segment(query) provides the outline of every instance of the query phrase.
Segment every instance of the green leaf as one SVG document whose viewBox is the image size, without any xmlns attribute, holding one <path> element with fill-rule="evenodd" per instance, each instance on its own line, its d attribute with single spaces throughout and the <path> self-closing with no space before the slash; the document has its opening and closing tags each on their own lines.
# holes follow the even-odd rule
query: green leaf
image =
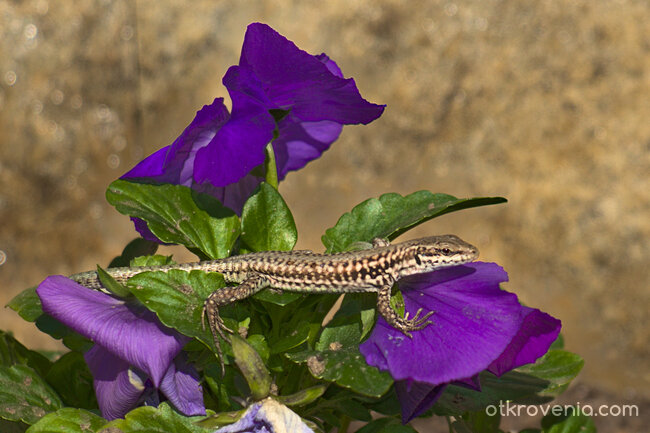
<svg viewBox="0 0 650 433">
<path fill-rule="evenodd" d="M 327 388 L 327 386 L 323 385 L 319 385 L 301 390 L 295 393 L 290 395 L 274 397 L 277 401 L 287 406 L 303 406 L 313 402 L 323 395 Z"/>
<path fill-rule="evenodd" d="M 0 330 L 0 365 L 8 367 L 19 364 L 28 366 L 37 371 L 39 375 L 43 376 L 48 372 L 52 364 L 46 357 L 39 353 L 28 349 L 9 334 Z"/>
<path fill-rule="evenodd" d="M 360 337 L 360 327 L 358 321 L 349 321 L 350 317 L 340 317 L 334 319 L 323 329 L 319 340 L 315 346 L 316 350 L 323 351 L 325 350 L 346 347 L 354 347 L 358 346 Z"/>
<path fill-rule="evenodd" d="M 24 290 L 13 298 L 6 306 L 10 308 L 18 313 L 20 317 L 29 322 L 33 322 L 43 314 L 41 301 L 36 292 L 36 286 Z"/>
<path fill-rule="evenodd" d="M 247 342 L 234 333 L 230 338 L 233 351 L 236 363 L 247 382 L 251 391 L 251 394 L 254 400 L 261 400 L 269 395 L 272 382 L 272 379 L 262 359 L 255 349 Z"/>
<path fill-rule="evenodd" d="M 562 350 L 550 350 L 533 364 L 528 364 L 517 369 L 517 371 L 548 381 L 547 387 L 539 393 L 542 396 L 550 396 L 555 397 L 564 392 L 571 382 L 578 374 L 581 370 L 584 364 L 584 360 L 578 355 Z"/>
<path fill-rule="evenodd" d="M 16 422 L 0 419 L 0 432 L 7 433 L 24 433 L 30 426 L 22 422 Z"/>
<path fill-rule="evenodd" d="M 38 329 L 56 339 L 60 339 L 69 334 L 74 333 L 72 330 L 57 320 L 46 314 L 43 314 L 34 322 Z"/>
<path fill-rule="evenodd" d="M 308 340 L 310 332 L 310 327 L 308 323 L 302 321 L 295 330 L 285 337 L 280 339 L 273 344 L 270 349 L 270 353 L 274 354 L 278 353 L 282 353 L 294 348 L 298 346 Z"/>
<path fill-rule="evenodd" d="M 64 345 L 73 351 L 77 351 L 82 353 L 88 350 L 93 344 L 93 342 L 77 333 L 62 323 L 47 314 L 42 314 L 35 322 L 35 324 L 38 329 L 56 339 L 61 339 Z"/>
<path fill-rule="evenodd" d="M 406 196 L 402 196 L 396 193 L 384 194 L 377 199 L 373 198 L 367 200 L 354 207 L 351 212 L 344 214 L 333 228 L 328 229 L 322 239 L 328 253 L 345 252 L 349 246 L 356 242 L 371 242 L 375 238 L 381 238 L 392 240 L 408 230 L 424 222 L 447 213 L 469 208 L 506 202 L 506 198 L 498 197 L 485 197 L 461 199 L 445 194 L 434 194 L 428 191 L 419 191 Z"/>
<path fill-rule="evenodd" d="M 195 422 L 196 425 L 204 428 L 209 429 L 231 424 L 236 422 L 243 416 L 247 409 L 246 408 L 236 411 L 226 412 L 222 412 L 207 416 Z"/>
<path fill-rule="evenodd" d="M 98 265 L 97 266 L 97 275 L 100 282 L 108 291 L 120 298 L 128 298 L 132 296 L 128 289 L 123 285 L 119 283 L 107 272 Z"/>
<path fill-rule="evenodd" d="M 225 282 L 220 273 L 207 273 L 196 270 L 189 272 L 178 270 L 171 270 L 165 273 L 161 271 L 140 273 L 129 279 L 127 285 L 133 295 L 148 308 L 156 313 L 162 323 L 177 330 L 184 335 L 197 338 L 215 351 L 214 341 L 209 329 L 201 327 L 204 300 L 215 290 L 225 286 Z"/>
<path fill-rule="evenodd" d="M 156 408 L 149 406 L 145 406 L 137 408 L 127 413 L 124 419 L 118 419 L 106 424 L 99 433 L 109 433 L 113 432 L 128 433 L 205 433 L 205 431 L 194 423 L 204 418 L 200 416 L 196 417 L 187 417 L 179 414 L 175 411 L 166 403 L 162 403 Z"/>
<path fill-rule="evenodd" d="M 86 410 L 67 407 L 58 410 L 55 412 L 47 414 L 27 430 L 27 433 L 94 433 L 99 431 L 108 421 L 103 418 Z"/>
<path fill-rule="evenodd" d="M 268 344 L 264 335 L 260 334 L 249 334 L 246 339 L 246 341 L 257 353 L 261 357 L 264 362 L 268 361 L 270 354 L 270 350 Z"/>
<path fill-rule="evenodd" d="M 474 433 L 499 433 L 500 431 L 499 427 L 501 419 L 501 417 L 498 412 L 494 415 L 488 415 L 485 410 L 482 410 L 477 412 L 470 412 L 465 414 L 455 422 L 452 425 L 455 431 L 466 431 Z"/>
<path fill-rule="evenodd" d="M 394 418 L 380 418 L 374 420 L 366 425 L 360 429 L 355 432 L 358 433 L 416 433 L 418 432 L 408 425 L 402 425 L 400 421 Z"/>
<path fill-rule="evenodd" d="M 347 309 L 331 321 L 322 331 L 314 350 L 309 350 L 285 354 L 290 360 L 299 363 L 306 363 L 311 374 L 316 378 L 334 382 L 341 386 L 352 390 L 360 394 L 373 397 L 380 397 L 389 389 L 393 382 L 389 374 L 368 365 L 359 351 L 358 347 L 361 336 L 361 324 L 359 315 L 348 314 Z"/>
<path fill-rule="evenodd" d="M 210 258 L 215 259 L 229 256 L 240 231 L 239 217 L 231 210 L 225 207 L 214 197 L 194 191 L 187 187 L 179 185 L 154 185 L 130 182 L 123 180 L 115 180 L 109 187 L 106 193 L 107 200 L 122 214 L 140 218 L 146 221 L 149 228 L 162 242 L 182 244 L 191 249 L 198 249 Z"/>
<path fill-rule="evenodd" d="M 375 325 L 377 298 L 376 294 L 360 293 L 351 293 L 346 294 L 339 309 L 334 317 L 333 324 L 340 320 L 344 320 L 350 323 L 356 322 L 361 324 L 361 333 L 359 337 L 359 341 L 363 340 L 368 335 Z M 394 296 L 401 294 L 398 290 Z"/>
<path fill-rule="evenodd" d="M 401 406 L 394 388 L 391 388 L 391 390 L 379 399 L 374 399 L 366 401 L 365 403 L 368 408 L 373 411 L 387 416 L 399 416 L 401 413 Z"/>
<path fill-rule="evenodd" d="M 548 387 L 548 381 L 515 371 L 511 371 L 499 377 L 487 372 L 480 373 L 481 392 L 455 385 L 449 385 L 433 407 L 434 413 L 438 415 L 451 416 L 459 416 L 466 412 L 478 412 L 491 405 L 499 405 L 500 401 L 512 400 L 519 401 L 519 399 L 530 398 Z M 544 401 L 550 401 L 549 397 Z"/>
<path fill-rule="evenodd" d="M 0 418 L 12 421 L 21 421 L 31 425 L 48 413 L 59 409 L 63 406 L 60 398 L 54 391 L 34 369 L 23 365 L 15 365 L 11 367 L 0 366 Z"/>
<path fill-rule="evenodd" d="M 284 354 L 291 360 L 297 363 L 306 363 L 311 375 L 317 378 L 336 383 L 341 386 L 363 395 L 374 397 L 380 397 L 389 389 L 393 382 L 389 374 L 381 371 L 374 367 L 367 365 L 357 347 L 338 348 L 334 343 L 331 349 L 320 351 L 304 351 Z"/>
<path fill-rule="evenodd" d="M 172 256 L 156 255 L 152 255 L 148 256 L 143 256 L 137 257 L 131 260 L 129 264 L 130 267 L 145 267 L 164 266 L 169 265 L 174 263 Z"/>
<path fill-rule="evenodd" d="M 351 419 L 356 420 L 367 422 L 372 421 L 372 416 L 369 409 L 362 404 L 356 400 L 352 398 L 342 398 L 342 399 L 328 402 L 330 403 L 334 403 L 334 406 L 337 410 Z"/>
<path fill-rule="evenodd" d="M 545 416 L 542 420 L 543 433 L 596 433 L 596 429 L 592 419 L 585 415 L 575 408 L 571 408 L 571 414 L 564 414 L 560 416 L 550 414 Z"/>
<path fill-rule="evenodd" d="M 297 231 L 293 217 L 288 207 L 278 191 L 267 183 L 262 182 L 257 189 L 244 205 L 242 213 L 242 240 L 252 251 L 288 251 L 293 248 L 297 240 Z"/>
<path fill-rule="evenodd" d="M 126 245 L 121 255 L 114 258 L 110 263 L 108 267 L 127 267 L 134 258 L 141 256 L 149 256 L 154 254 L 160 245 L 156 242 L 150 241 L 143 238 L 136 238 Z"/>
<path fill-rule="evenodd" d="M 273 290 L 263 290 L 254 295 L 254 298 L 258 300 L 271 303 L 280 306 L 285 306 L 301 298 L 302 294 L 294 292 L 283 291 L 279 293 Z"/>
<path fill-rule="evenodd" d="M 62 356 L 55 362 L 45 378 L 48 383 L 54 388 L 61 397 L 66 406 L 76 407 L 86 409 L 95 409 L 98 407 L 93 386 L 93 377 L 86 363 L 82 354 L 77 352 L 68 352 Z"/>
</svg>

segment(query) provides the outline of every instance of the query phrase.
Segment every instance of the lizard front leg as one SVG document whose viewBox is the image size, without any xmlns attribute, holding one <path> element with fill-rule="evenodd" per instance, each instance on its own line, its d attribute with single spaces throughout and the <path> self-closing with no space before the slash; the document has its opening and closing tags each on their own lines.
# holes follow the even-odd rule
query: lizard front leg
<svg viewBox="0 0 650 433">
<path fill-rule="evenodd" d="M 420 318 L 420 314 L 422 313 L 422 308 L 418 309 L 415 316 L 409 320 L 409 313 L 407 312 L 403 318 L 399 316 L 395 310 L 390 305 L 392 282 L 381 287 L 378 291 L 377 306 L 377 310 L 386 321 L 389 324 L 396 329 L 397 329 L 410 338 L 412 337 L 409 331 L 420 330 L 432 323 L 431 321 L 427 320 L 435 312 L 431 311 Z"/>
<path fill-rule="evenodd" d="M 223 355 L 217 335 L 221 336 L 224 340 L 229 341 L 225 333 L 232 333 L 233 331 L 226 327 L 219 313 L 219 307 L 247 298 L 267 287 L 271 284 L 268 279 L 261 275 L 254 275 L 247 279 L 237 286 L 220 288 L 209 295 L 204 304 L 202 315 L 202 322 L 204 327 L 204 320 L 206 316 L 220 360 L 222 369 L 222 373 L 225 373 L 225 366 L 223 360 Z"/>
</svg>

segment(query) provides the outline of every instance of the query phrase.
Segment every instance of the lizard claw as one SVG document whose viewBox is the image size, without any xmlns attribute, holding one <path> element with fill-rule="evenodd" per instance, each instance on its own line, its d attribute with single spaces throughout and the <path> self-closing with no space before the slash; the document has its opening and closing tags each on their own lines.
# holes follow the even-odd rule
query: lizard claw
<svg viewBox="0 0 650 433">
<path fill-rule="evenodd" d="M 213 338 L 214 343 L 219 359 L 221 365 L 222 375 L 225 375 L 225 371 L 224 356 L 221 348 L 219 339 L 217 335 L 221 337 L 223 340 L 228 341 L 227 333 L 231 334 L 234 332 L 228 328 L 219 314 L 218 308 L 215 303 L 210 301 L 210 297 L 207 298 L 204 304 L 201 316 L 202 329 L 205 330 L 205 320 L 206 316 Z"/>
<path fill-rule="evenodd" d="M 420 308 L 412 319 L 409 319 L 409 314 L 410 313 L 406 312 L 404 318 L 398 318 L 398 322 L 396 327 L 403 333 L 410 338 L 413 338 L 409 331 L 419 330 L 423 329 L 433 322 L 427 319 L 435 313 L 430 311 L 420 318 L 420 316 L 423 310 L 424 309 Z"/>
</svg>

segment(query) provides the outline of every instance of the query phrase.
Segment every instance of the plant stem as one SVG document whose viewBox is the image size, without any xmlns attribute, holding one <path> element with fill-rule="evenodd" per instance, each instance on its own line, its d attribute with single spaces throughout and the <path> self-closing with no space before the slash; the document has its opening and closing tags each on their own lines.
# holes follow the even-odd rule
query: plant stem
<svg viewBox="0 0 650 433">
<path fill-rule="evenodd" d="M 347 433 L 347 430 L 351 422 L 351 418 L 347 416 L 342 416 L 340 420 L 341 426 L 338 428 L 337 433 Z"/>
<path fill-rule="evenodd" d="M 272 142 L 270 142 L 265 149 L 266 154 L 265 163 L 265 181 L 270 185 L 277 190 L 279 182 L 275 157 Z"/>
</svg>

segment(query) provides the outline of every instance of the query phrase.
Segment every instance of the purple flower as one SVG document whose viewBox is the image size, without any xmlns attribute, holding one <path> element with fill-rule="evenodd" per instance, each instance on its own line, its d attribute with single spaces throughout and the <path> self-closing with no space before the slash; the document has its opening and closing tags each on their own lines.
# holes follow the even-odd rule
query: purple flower
<svg viewBox="0 0 650 433">
<path fill-rule="evenodd" d="M 213 433 L 276 433 L 285 432 L 308 433 L 315 433 L 302 420 L 298 415 L 287 407 L 276 401 L 271 398 L 267 398 L 250 406 L 246 411 L 243 417 L 233 424 L 218 429 Z"/>
<path fill-rule="evenodd" d="M 221 97 L 200 110 L 193 121 L 171 145 L 163 148 L 148 157 L 124 175 L 123 179 L 184 185 L 216 197 L 226 206 L 240 214 L 244 202 L 263 178 L 251 174 L 251 170 L 264 162 L 266 145 L 272 141 L 280 181 L 290 171 L 299 169 L 320 156 L 338 137 L 344 124 L 367 124 L 382 115 L 384 106 L 369 103 L 361 97 L 353 79 L 345 79 L 337 65 L 324 54 L 312 56 L 265 24 L 254 23 L 248 26 L 243 45 L 239 65 L 230 67 L 223 79 L 232 100 L 232 114 L 228 113 Z M 136 223 L 136 229 L 148 239 L 156 240 L 143 223 Z"/>
<path fill-rule="evenodd" d="M 45 312 L 80 334 L 94 341 L 95 345 L 84 356 L 94 378 L 94 386 L 100 408 L 104 417 L 109 420 L 121 417 L 140 403 L 157 404 L 159 389 L 179 411 L 187 415 L 205 414 L 201 389 L 196 371 L 183 359 L 181 349 L 190 339 L 162 325 L 153 313 L 138 305 L 132 305 L 101 292 L 88 289 L 63 276 L 49 276 L 36 288 Z"/>
<path fill-rule="evenodd" d="M 407 309 L 412 315 L 419 307 L 426 311 L 434 311 L 431 324 L 422 330 L 412 333 L 413 339 L 407 337 L 380 318 L 372 334 L 359 348 L 369 364 L 388 371 L 396 381 L 396 389 L 401 404 L 404 423 L 430 408 L 447 385 L 452 382 L 475 388 L 479 386 L 476 375 L 486 369 L 498 375 L 524 364 L 533 362 L 546 352 L 559 333 L 561 325 L 560 321 L 540 311 L 519 305 L 516 295 L 500 289 L 499 283 L 507 281 L 507 273 L 495 263 L 474 263 L 402 279 L 400 286 Z"/>
</svg>

